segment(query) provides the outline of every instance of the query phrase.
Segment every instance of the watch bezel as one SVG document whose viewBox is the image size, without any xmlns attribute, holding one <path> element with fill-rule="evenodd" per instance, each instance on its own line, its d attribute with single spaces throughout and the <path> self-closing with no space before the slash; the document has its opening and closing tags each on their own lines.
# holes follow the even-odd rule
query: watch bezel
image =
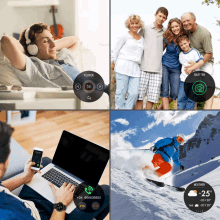
<svg viewBox="0 0 220 220">
<path fill-rule="evenodd" d="M 61 202 L 57 203 L 56 204 L 55 202 L 54 207 L 57 211 L 61 211 L 66 210 L 66 206 Z M 62 208 L 59 207 L 62 206 Z"/>
</svg>

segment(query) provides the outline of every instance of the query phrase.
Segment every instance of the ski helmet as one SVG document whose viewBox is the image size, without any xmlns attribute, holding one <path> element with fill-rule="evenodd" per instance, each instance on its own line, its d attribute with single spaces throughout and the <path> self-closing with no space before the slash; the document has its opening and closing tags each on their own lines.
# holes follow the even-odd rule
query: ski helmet
<svg viewBox="0 0 220 220">
<path fill-rule="evenodd" d="M 177 137 L 181 137 L 183 139 L 183 143 L 185 140 L 185 135 L 183 134 L 178 134 Z"/>
</svg>

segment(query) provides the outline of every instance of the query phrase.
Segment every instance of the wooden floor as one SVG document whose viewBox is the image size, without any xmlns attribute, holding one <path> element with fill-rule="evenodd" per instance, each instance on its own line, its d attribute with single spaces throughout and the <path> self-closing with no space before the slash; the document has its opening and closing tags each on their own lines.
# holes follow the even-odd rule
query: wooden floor
<svg viewBox="0 0 220 220">
<path fill-rule="evenodd" d="M 44 111 L 42 112 L 37 112 L 37 119 L 35 123 L 13 127 L 16 128 L 12 136 L 18 143 L 32 155 L 33 149 L 35 147 L 43 148 L 44 152 L 43 156 L 46 156 L 52 158 L 53 156 L 63 130 L 66 130 L 77 135 L 82 137 L 106 148 L 109 149 L 109 111 Z M 109 185 L 109 162 L 105 171 L 99 184 L 105 184 Z M 109 220 L 109 214 L 105 219 L 105 220 Z"/>
</svg>

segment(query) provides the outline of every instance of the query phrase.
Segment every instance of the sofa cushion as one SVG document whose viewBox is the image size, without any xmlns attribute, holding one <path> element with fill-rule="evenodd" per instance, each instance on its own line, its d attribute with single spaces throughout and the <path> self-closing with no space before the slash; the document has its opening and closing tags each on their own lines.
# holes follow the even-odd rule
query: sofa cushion
<svg viewBox="0 0 220 220">
<path fill-rule="evenodd" d="M 1 180 L 2 181 L 18 174 L 22 172 L 23 172 L 25 163 L 27 162 L 30 157 L 30 154 L 24 149 L 12 138 L 11 139 L 10 147 L 11 151 L 9 158 L 9 163 L 8 167 L 4 176 Z"/>
</svg>

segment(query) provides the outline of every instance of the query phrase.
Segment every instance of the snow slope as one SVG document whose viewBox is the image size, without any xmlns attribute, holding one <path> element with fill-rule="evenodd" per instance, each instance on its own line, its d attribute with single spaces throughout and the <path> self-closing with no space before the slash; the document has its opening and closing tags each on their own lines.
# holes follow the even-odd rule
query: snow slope
<svg viewBox="0 0 220 220">
<path fill-rule="evenodd" d="M 220 179 L 219 175 L 220 169 L 220 156 L 212 162 L 219 164 L 217 168 L 196 179 L 195 176 L 191 176 L 192 173 L 199 173 L 202 175 L 204 170 L 202 166 L 195 168 L 196 170 L 192 169 L 184 172 L 184 176 L 189 178 L 184 179 L 186 184 L 183 186 L 187 187 L 191 182 L 198 181 L 203 181 L 214 187 L 216 198 L 215 203 L 209 211 L 202 213 L 197 213 L 193 212 L 186 207 L 183 198 L 183 192 L 179 192 L 173 191 L 167 188 L 159 188 L 146 182 L 144 177 L 142 177 L 140 173 L 134 174 L 127 171 L 114 168 L 111 171 L 111 218 L 115 220 L 141 219 L 162 219 L 166 220 L 175 219 L 175 220 L 182 219 L 186 220 L 193 219 L 219 219 L 220 213 Z M 212 169 L 213 164 L 210 162 L 203 166 L 207 166 L 208 170 Z"/>
<path fill-rule="evenodd" d="M 147 171 L 142 172 L 141 168 L 148 162 L 149 166 L 152 159 L 153 153 L 149 151 L 135 150 L 129 142 L 122 146 L 122 142 L 117 134 L 112 134 L 111 139 L 112 143 L 111 150 L 111 218 L 115 220 L 126 220 L 134 219 L 141 220 L 146 219 L 150 220 L 152 219 L 156 220 L 163 219 L 185 220 L 194 219 L 215 220 L 219 219 L 220 213 L 220 140 L 219 130 L 220 132 L 220 112 L 215 116 L 208 115 L 200 124 L 195 134 L 184 146 L 184 157 L 180 160 L 186 169 L 173 177 L 170 172 L 163 176 L 162 180 L 166 183 L 177 186 L 182 186 L 186 187 L 191 183 L 197 181 L 203 181 L 212 186 L 215 192 L 216 198 L 215 202 L 212 208 L 206 212 L 202 213 L 196 213 L 188 209 L 185 204 L 183 198 L 184 192 L 177 192 L 167 188 L 159 188 L 146 182 L 146 176 L 152 177 L 152 173 Z M 173 174 L 180 169 L 173 165 Z M 122 147 L 127 150 L 121 152 Z"/>
</svg>

